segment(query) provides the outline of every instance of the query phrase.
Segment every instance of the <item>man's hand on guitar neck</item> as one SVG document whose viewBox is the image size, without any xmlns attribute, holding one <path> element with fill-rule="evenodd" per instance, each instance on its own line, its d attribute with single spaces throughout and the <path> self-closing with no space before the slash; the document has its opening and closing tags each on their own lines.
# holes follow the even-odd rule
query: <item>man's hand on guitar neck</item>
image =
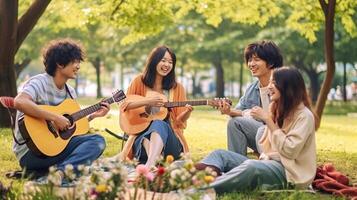
<svg viewBox="0 0 357 200">
<path fill-rule="evenodd" d="M 101 117 L 105 116 L 109 111 L 110 110 L 110 106 L 109 104 L 105 102 L 101 102 L 101 109 L 95 112 L 88 117 L 89 122 L 90 121 L 94 119 L 94 118 Z"/>
<path fill-rule="evenodd" d="M 234 109 L 232 109 L 230 104 L 226 101 L 222 100 L 223 101 L 219 101 L 219 106 L 218 104 L 217 109 L 219 109 L 221 113 L 222 114 L 229 115 L 231 117 L 242 116 L 242 111 Z"/>
</svg>

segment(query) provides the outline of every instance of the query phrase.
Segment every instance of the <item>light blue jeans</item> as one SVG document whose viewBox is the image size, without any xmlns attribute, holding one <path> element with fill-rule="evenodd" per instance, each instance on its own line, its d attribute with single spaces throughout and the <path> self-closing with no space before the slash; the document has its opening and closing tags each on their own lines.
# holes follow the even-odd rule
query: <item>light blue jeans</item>
<svg viewBox="0 0 357 200">
<path fill-rule="evenodd" d="M 26 153 L 20 160 L 20 165 L 21 167 L 31 171 L 47 171 L 50 166 L 56 166 L 58 170 L 64 170 L 66 165 L 71 164 L 76 171 L 78 165 L 89 165 L 100 156 L 103 152 L 106 146 L 104 138 L 102 136 L 95 134 L 87 134 L 85 135 L 77 136 L 73 137 L 63 152 L 58 155 L 54 157 L 39 157 L 34 154 L 31 150 Z"/>
<path fill-rule="evenodd" d="M 143 139 L 146 138 L 150 141 L 151 133 L 154 132 L 158 133 L 161 138 L 164 145 L 162 152 L 162 154 L 164 158 L 168 155 L 172 155 L 173 156 L 175 160 L 179 158 L 181 153 L 183 152 L 183 148 L 179 140 L 176 136 L 172 128 L 171 127 L 169 122 L 161 120 L 154 120 L 146 131 L 138 136 L 135 140 L 134 145 L 134 153 L 135 151 L 134 157 L 138 159 L 140 164 L 141 162 L 142 164 L 146 163 L 148 158 L 147 153 L 143 145 Z"/>
<path fill-rule="evenodd" d="M 273 160 L 256 160 L 250 159 L 240 154 L 233 152 L 225 150 L 215 150 L 200 162 L 208 165 L 212 165 L 220 169 L 224 174 L 216 178 L 216 180 L 207 187 L 214 188 L 217 193 L 221 193 L 228 192 L 236 190 L 242 190 L 264 189 L 262 190 L 281 189 L 286 188 L 287 184 L 284 166 L 281 163 Z"/>
<path fill-rule="evenodd" d="M 239 116 L 238 117 L 234 117 L 230 119 L 227 125 L 227 138 L 228 150 L 238 153 L 245 156 L 247 155 L 247 147 L 251 148 L 254 152 L 259 152 L 260 150 L 258 146 L 258 142 L 262 136 L 265 126 L 263 123 L 252 118 Z"/>
</svg>

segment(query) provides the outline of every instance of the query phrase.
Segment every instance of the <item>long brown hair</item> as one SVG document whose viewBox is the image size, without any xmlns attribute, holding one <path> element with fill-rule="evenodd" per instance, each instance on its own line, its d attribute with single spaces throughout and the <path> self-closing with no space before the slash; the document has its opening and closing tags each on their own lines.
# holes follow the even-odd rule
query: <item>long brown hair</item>
<svg viewBox="0 0 357 200">
<path fill-rule="evenodd" d="M 176 62 L 176 56 L 175 54 L 169 47 L 165 46 L 158 46 L 153 49 L 149 55 L 146 62 L 145 67 L 145 68 L 142 79 L 143 83 L 150 88 L 153 88 L 156 77 L 156 68 L 158 64 L 164 56 L 167 51 L 170 55 L 172 59 L 172 68 L 169 74 L 168 74 L 164 77 L 163 78 L 162 84 L 162 88 L 166 90 L 170 90 L 172 88 L 176 87 L 177 83 L 176 82 L 175 68 Z"/>
<path fill-rule="evenodd" d="M 273 115 L 273 120 L 277 123 L 280 128 L 283 126 L 284 119 L 290 116 L 297 108 L 300 103 L 302 103 L 314 114 L 315 122 L 315 129 L 319 128 L 318 127 L 318 122 L 316 114 L 312 111 L 311 107 L 311 103 L 307 93 L 306 87 L 303 78 L 301 74 L 296 68 L 287 67 L 275 68 L 272 75 L 275 87 L 278 89 L 281 95 L 278 101 L 271 111 Z"/>
</svg>

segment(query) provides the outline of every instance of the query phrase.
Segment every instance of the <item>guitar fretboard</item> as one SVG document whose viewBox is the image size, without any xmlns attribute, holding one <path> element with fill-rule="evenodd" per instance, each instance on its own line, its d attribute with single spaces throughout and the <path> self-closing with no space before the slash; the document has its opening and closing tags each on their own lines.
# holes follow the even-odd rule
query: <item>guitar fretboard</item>
<svg viewBox="0 0 357 200">
<path fill-rule="evenodd" d="M 188 104 L 192 106 L 207 105 L 208 105 L 208 100 L 197 100 L 193 101 L 189 101 L 173 102 L 166 102 L 165 101 L 164 106 L 168 108 L 177 107 L 182 107 Z"/>
<path fill-rule="evenodd" d="M 74 121 L 76 121 L 83 118 L 84 117 L 101 109 L 101 102 L 100 102 L 98 103 L 93 105 L 76 112 L 71 115 Z M 112 98 L 106 98 L 108 99 L 104 99 L 102 102 L 106 102 L 106 103 L 110 104 L 114 103 L 114 99 Z"/>
</svg>

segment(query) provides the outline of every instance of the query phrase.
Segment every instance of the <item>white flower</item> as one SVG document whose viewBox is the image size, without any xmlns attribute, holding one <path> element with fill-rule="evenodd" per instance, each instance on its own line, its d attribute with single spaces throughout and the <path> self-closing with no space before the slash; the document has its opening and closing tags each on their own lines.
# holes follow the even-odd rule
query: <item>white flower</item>
<svg viewBox="0 0 357 200">
<path fill-rule="evenodd" d="M 56 173 L 51 173 L 53 174 L 49 174 L 47 178 L 49 183 L 53 183 L 52 184 L 57 186 L 61 185 L 62 181 L 62 178 L 60 174 Z"/>
<path fill-rule="evenodd" d="M 52 166 L 49 168 L 49 173 L 53 173 L 58 169 L 56 167 Z"/>
</svg>

